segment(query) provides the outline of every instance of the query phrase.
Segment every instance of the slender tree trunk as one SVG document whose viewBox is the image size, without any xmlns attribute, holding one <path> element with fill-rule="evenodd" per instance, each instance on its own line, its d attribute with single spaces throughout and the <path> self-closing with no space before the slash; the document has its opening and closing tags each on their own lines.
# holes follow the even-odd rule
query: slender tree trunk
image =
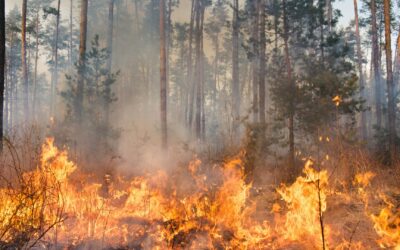
<svg viewBox="0 0 400 250">
<path fill-rule="evenodd" d="M 36 119 L 37 119 L 36 109 L 37 101 L 37 71 L 38 67 L 39 51 L 39 31 L 40 15 L 39 17 L 40 8 L 38 8 L 36 15 L 36 39 L 35 58 L 34 73 L 33 92 L 32 108 L 33 118 Z"/>
<path fill-rule="evenodd" d="M 166 45 L 165 22 L 165 0 L 160 0 L 160 7 L 159 5 L 160 11 L 160 107 L 161 119 L 162 147 L 166 150 L 168 145 L 167 142 L 167 91 L 166 56 Z"/>
<path fill-rule="evenodd" d="M 216 111 L 217 113 L 217 88 L 219 80 L 219 74 L 218 70 L 219 66 L 219 33 L 215 34 L 215 42 L 214 40 L 215 45 L 215 49 L 214 68 L 214 83 L 212 91 L 212 104 L 214 115 Z"/>
<path fill-rule="evenodd" d="M 376 127 L 380 128 L 382 124 L 382 120 L 381 87 L 381 80 L 379 58 L 379 54 L 378 33 L 377 29 L 376 6 L 376 0 L 371 0 L 371 18 L 372 46 L 373 56 L 372 61 L 373 59 L 374 72 L 375 94 L 375 109 L 377 121 Z"/>
<path fill-rule="evenodd" d="M 69 20 L 70 18 L 69 33 L 70 33 L 69 40 L 69 65 L 72 69 L 73 65 L 73 58 L 72 60 L 73 54 L 73 0 L 70 0 L 70 13 Z"/>
<path fill-rule="evenodd" d="M 14 123 L 15 115 L 15 111 L 14 98 L 15 98 L 14 91 L 14 86 L 15 84 L 13 70 L 14 72 L 14 62 L 13 58 L 14 52 L 14 32 L 11 32 L 10 45 L 10 50 L 8 63 L 9 79 L 10 84 L 9 105 L 10 114 L 9 119 L 9 127 L 12 128 Z"/>
<path fill-rule="evenodd" d="M 325 20 L 324 5 L 322 1 L 319 5 L 320 10 L 320 18 L 319 22 L 320 28 L 320 44 L 321 58 L 321 62 L 324 63 L 325 59 L 324 42 L 325 38 L 324 37 L 324 26 Z M 326 0 L 329 1 L 330 3 L 330 0 Z M 321 1 L 323 0 L 319 0 Z"/>
<path fill-rule="evenodd" d="M 354 0 L 354 4 L 355 24 L 355 31 L 357 50 L 357 59 L 359 74 L 359 81 L 360 97 L 365 100 L 365 83 L 363 71 L 362 66 L 362 59 L 361 40 L 359 26 L 358 9 L 358 5 L 357 0 Z M 364 110 L 361 114 L 360 127 L 360 132 L 361 138 L 365 141 L 367 138 L 367 130 L 366 113 Z"/>
<path fill-rule="evenodd" d="M 326 0 L 326 13 L 327 15 L 328 29 L 330 33 L 332 29 L 333 14 L 332 1 L 330 0 Z"/>
<path fill-rule="evenodd" d="M 397 90 L 400 83 L 400 31 L 399 33 L 397 37 L 396 50 L 395 60 L 394 73 L 394 84 Z M 400 28 L 398 29 L 400 30 Z"/>
<path fill-rule="evenodd" d="M 3 151 L 3 141 L 2 143 L 3 138 L 4 122 L 3 118 L 4 106 L 4 101 L 5 79 L 5 75 L 6 57 L 5 24 L 5 0 L 0 0 L 0 54 L 0 153 L 4 152 Z"/>
<path fill-rule="evenodd" d="M 112 55 L 113 37 L 113 32 L 114 6 L 114 0 L 109 0 L 109 8 L 108 23 L 107 42 L 107 48 L 109 53 L 109 57 L 107 63 L 107 68 L 109 72 L 111 72 L 112 60 Z"/>
<path fill-rule="evenodd" d="M 240 119 L 240 98 L 239 65 L 239 5 L 238 0 L 233 0 L 233 10 L 232 33 L 232 47 L 233 45 L 232 52 L 232 98 L 231 103 L 232 101 L 233 129 L 233 135 L 235 139 L 238 138 L 238 130 Z"/>
<path fill-rule="evenodd" d="M 192 51 L 193 45 L 192 47 L 193 38 L 194 24 L 196 12 L 196 8 L 198 4 L 198 0 L 192 0 L 191 15 L 189 30 L 189 47 L 187 68 L 187 78 L 186 80 L 188 84 L 189 88 L 188 99 L 189 99 L 188 104 L 188 109 L 187 113 L 188 117 L 188 128 L 190 129 L 192 128 L 193 114 L 194 99 L 195 91 L 195 84 L 193 80 L 193 65 L 192 58 L 193 60 Z"/>
<path fill-rule="evenodd" d="M 393 77 L 392 59 L 391 36 L 391 17 L 390 8 L 391 10 L 390 0 L 384 0 L 384 8 L 385 30 L 385 43 L 386 57 L 387 79 L 387 84 L 388 106 L 388 119 L 389 141 L 389 148 L 391 156 L 391 161 L 395 160 L 396 156 L 396 138 L 397 138 L 395 122 L 396 120 L 396 108 Z"/>
<path fill-rule="evenodd" d="M 52 75 L 51 94 L 51 116 L 54 116 L 56 101 L 56 91 L 58 83 L 58 48 L 59 32 L 60 12 L 60 0 L 58 0 L 57 9 L 56 22 L 56 26 L 54 44 L 53 56 L 54 60 L 54 70 Z"/>
<path fill-rule="evenodd" d="M 107 63 L 107 69 L 109 74 L 111 74 L 112 64 L 113 35 L 113 30 L 114 10 L 114 0 L 109 0 L 109 10 L 107 40 L 107 47 L 109 55 Z M 109 122 L 109 108 L 110 110 L 109 104 L 109 100 L 111 97 L 111 92 L 110 85 L 107 84 L 106 89 L 106 99 L 108 99 L 104 101 L 105 111 L 105 121 L 107 125 Z"/>
<path fill-rule="evenodd" d="M 258 49 L 259 41 L 259 0 L 255 0 L 253 1 L 252 10 L 253 10 L 252 15 L 252 41 L 253 48 L 252 69 L 252 89 L 253 97 L 252 104 L 253 122 L 256 123 L 258 122 L 258 93 L 259 95 L 258 86 L 259 82 L 258 78 L 259 74 L 259 53 Z"/>
<path fill-rule="evenodd" d="M 285 61 L 287 73 L 287 79 L 289 83 L 290 89 L 292 96 L 290 99 L 289 122 L 289 165 L 291 170 L 294 170 L 295 164 L 295 147 L 294 138 L 295 140 L 294 131 L 294 125 L 295 107 L 294 102 L 295 104 L 295 94 L 296 90 L 295 83 L 292 76 L 292 68 L 289 50 L 289 31 L 287 15 L 286 8 L 286 0 L 283 0 L 283 4 L 282 8 L 283 12 L 283 23 L 284 35 L 283 33 L 284 47 Z"/>
<path fill-rule="evenodd" d="M 201 9 L 203 8 L 201 0 L 196 0 L 196 6 L 195 10 L 196 14 L 196 36 L 195 40 L 196 48 L 196 52 L 195 59 L 196 57 L 195 68 L 195 74 L 194 79 L 196 86 L 196 105 L 195 126 L 196 138 L 197 140 L 201 140 L 201 100 L 202 96 L 201 89 L 202 91 L 201 84 L 201 43 L 202 34 L 201 25 Z"/>
<path fill-rule="evenodd" d="M 88 4 L 88 0 L 81 0 L 81 5 L 80 36 L 79 57 L 78 66 L 79 64 L 78 75 L 77 95 L 76 99 L 75 110 L 79 122 L 83 121 L 82 120 L 83 99 L 84 83 L 84 79 L 86 59 L 86 51 L 87 29 L 87 22 Z"/>
<path fill-rule="evenodd" d="M 206 7 L 202 6 L 201 11 L 201 18 L 200 29 L 201 33 L 200 44 L 200 52 L 201 56 L 200 61 L 200 74 L 201 94 L 201 138 L 204 143 L 206 135 L 205 130 L 205 125 L 206 121 L 205 112 L 205 104 L 204 106 L 205 98 L 205 92 L 204 71 L 204 56 L 205 58 L 204 51 L 204 41 L 203 37 L 204 17 L 205 8 Z"/>
<path fill-rule="evenodd" d="M 22 5 L 22 18 L 21 39 L 21 58 L 23 83 L 24 91 L 23 95 L 24 115 L 25 121 L 28 122 L 29 120 L 29 100 L 28 75 L 27 60 L 26 39 L 26 27 L 27 5 L 27 0 L 23 0 Z"/>
<path fill-rule="evenodd" d="M 261 124 L 265 124 L 266 119 L 265 116 L 265 94 L 266 90 L 265 83 L 265 78 L 266 56 L 266 39 L 265 24 L 266 20 L 265 5 L 265 0 L 260 0 L 261 3 L 260 8 L 260 47 L 259 52 L 260 50 L 259 79 L 259 120 Z"/>
<path fill-rule="evenodd" d="M 275 38 L 274 45 L 274 52 L 277 53 L 278 51 L 278 45 L 279 27 L 279 4 L 278 0 L 274 0 L 273 2 L 274 14 L 274 34 Z"/>
</svg>

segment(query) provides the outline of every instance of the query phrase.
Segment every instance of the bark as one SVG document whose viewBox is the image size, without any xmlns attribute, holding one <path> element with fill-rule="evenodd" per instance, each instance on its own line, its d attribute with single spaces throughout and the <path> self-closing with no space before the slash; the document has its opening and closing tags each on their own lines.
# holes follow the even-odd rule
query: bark
<svg viewBox="0 0 400 250">
<path fill-rule="evenodd" d="M 195 71 L 194 80 L 196 88 L 196 105 L 195 124 L 195 128 L 196 138 L 201 141 L 201 100 L 202 96 L 201 89 L 202 91 L 201 82 L 201 40 L 202 36 L 201 23 L 201 18 L 202 0 L 196 0 L 195 14 L 196 24 L 196 34 L 195 41 L 196 49 L 195 56 L 196 60 L 195 65 Z"/>
<path fill-rule="evenodd" d="M 73 63 L 73 58 L 72 60 L 73 52 L 73 0 L 70 0 L 70 17 L 69 15 L 70 20 L 70 24 L 69 28 L 70 34 L 69 40 L 70 38 L 69 45 L 69 65 L 72 69 Z"/>
<path fill-rule="evenodd" d="M 397 38 L 396 49 L 395 61 L 394 74 L 394 84 L 397 89 L 400 84 L 400 32 L 399 33 Z M 399 30 L 400 31 L 400 27 Z"/>
<path fill-rule="evenodd" d="M 232 49 L 232 98 L 231 103 L 232 101 L 233 128 L 233 132 L 234 138 L 237 138 L 240 116 L 240 98 L 239 65 L 239 22 L 238 18 L 239 7 L 238 0 L 233 0 L 233 10 L 232 33 L 232 44 L 233 48 Z"/>
<path fill-rule="evenodd" d="M 112 60 L 112 55 L 113 37 L 113 32 L 114 6 L 114 0 L 109 0 L 109 8 L 108 23 L 107 42 L 107 48 L 109 53 L 109 57 L 107 63 L 107 68 L 109 72 L 111 72 Z"/>
<path fill-rule="evenodd" d="M 0 54 L 0 153 L 4 152 L 3 151 L 3 132 L 4 126 L 3 121 L 4 98 L 5 80 L 5 76 L 6 52 L 5 45 L 6 47 L 5 36 L 5 2 L 4 0 L 0 0 Z"/>
<path fill-rule="evenodd" d="M 253 98 L 252 102 L 253 120 L 254 123 L 258 122 L 258 82 L 259 68 L 258 70 L 259 62 L 259 54 L 258 50 L 259 40 L 259 0 L 254 0 L 252 8 L 253 8 L 252 27 L 253 52 L 252 67 L 252 88 Z M 277 25 L 276 21 L 275 24 Z"/>
<path fill-rule="evenodd" d="M 22 17 L 21 38 L 21 57 L 23 84 L 24 93 L 23 94 L 24 115 L 26 123 L 29 119 L 29 107 L 28 78 L 27 58 L 26 41 L 26 26 L 27 4 L 27 0 L 23 0 L 22 5 Z"/>
<path fill-rule="evenodd" d="M 108 22 L 107 47 L 109 55 L 108 59 L 107 64 L 108 73 L 111 74 L 112 64 L 112 57 L 113 37 L 113 30 L 114 10 L 114 0 L 109 0 L 109 11 Z M 111 90 L 109 85 L 107 85 L 106 88 L 106 95 L 107 100 L 104 101 L 105 111 L 105 121 L 107 125 L 109 121 L 109 101 L 111 93 Z"/>
<path fill-rule="evenodd" d="M 80 36 L 79 57 L 78 66 L 79 64 L 78 75 L 78 82 L 75 109 L 76 115 L 77 113 L 78 122 L 82 121 L 83 98 L 84 84 L 84 78 L 86 58 L 86 51 L 87 29 L 87 20 L 88 4 L 88 0 L 81 0 L 81 5 Z"/>
<path fill-rule="evenodd" d="M 193 60 L 192 51 L 193 45 L 192 47 L 193 38 L 194 24 L 196 12 L 197 0 L 192 0 L 191 15 L 189 30 L 189 47 L 187 69 L 187 78 L 186 80 L 189 86 L 188 101 L 187 113 L 188 117 L 188 122 L 187 124 L 189 129 L 192 127 L 193 115 L 194 98 L 195 92 L 195 85 L 193 79 L 193 65 L 192 58 Z"/>
<path fill-rule="evenodd" d="M 378 129 L 381 127 L 382 123 L 382 119 L 381 88 L 380 79 L 381 79 L 379 59 L 380 58 L 379 54 L 378 33 L 377 29 L 376 6 L 376 0 L 371 0 L 371 19 L 372 45 L 373 59 L 372 57 L 374 69 L 375 96 L 375 109 L 377 122 L 376 125 Z"/>
<path fill-rule="evenodd" d="M 385 30 L 385 43 L 386 59 L 387 81 L 388 110 L 388 119 L 389 141 L 389 149 L 391 157 L 391 160 L 394 160 L 396 156 L 396 137 L 397 139 L 395 122 L 396 118 L 396 107 L 394 89 L 392 61 L 391 35 L 391 27 L 390 0 L 384 0 L 384 8 Z"/>
<path fill-rule="evenodd" d="M 33 90 L 32 111 L 34 119 L 38 118 L 37 117 L 36 111 L 37 97 L 37 71 L 38 67 L 39 51 L 39 23 L 40 21 L 39 16 L 40 8 L 37 9 L 36 18 L 36 41 L 35 56 L 34 71 L 34 75 Z"/>
<path fill-rule="evenodd" d="M 167 81 L 166 76 L 167 78 L 166 69 L 166 45 L 165 22 L 165 0 L 160 0 L 160 103 L 161 125 L 161 131 L 162 147 L 167 150 L 167 91 Z"/>
<path fill-rule="evenodd" d="M 283 37 L 284 43 L 285 65 L 286 65 L 287 77 L 292 95 L 290 99 L 289 122 L 288 129 L 289 127 L 289 166 L 291 170 L 294 170 L 295 164 L 295 148 L 294 137 L 295 139 L 294 130 L 294 125 L 295 107 L 294 102 L 295 104 L 295 83 L 292 76 L 292 67 L 289 50 L 289 30 L 286 9 L 286 0 L 283 0 L 283 8 L 282 6 L 283 14 L 283 26 L 284 32 Z"/>
<path fill-rule="evenodd" d="M 320 24 L 319 22 L 320 28 L 320 42 L 321 60 L 322 64 L 323 64 L 325 60 L 324 41 L 325 40 L 324 35 L 324 25 L 325 21 L 324 8 L 323 4 L 321 3 L 319 7 L 320 9 Z"/>
<path fill-rule="evenodd" d="M 217 112 L 217 88 L 219 80 L 219 74 L 218 70 L 219 64 L 219 34 L 220 33 L 216 34 L 214 44 L 215 44 L 215 48 L 214 67 L 214 83 L 212 91 L 212 105 L 214 113 Z"/>
<path fill-rule="evenodd" d="M 265 77 L 266 55 L 266 41 L 265 24 L 266 20 L 265 5 L 265 0 L 259 0 L 261 1 L 260 8 L 260 47 L 259 52 L 260 50 L 259 79 L 259 120 L 261 124 L 265 124 L 265 94 L 266 90 L 265 85 Z"/>
<path fill-rule="evenodd" d="M 56 91 L 58 83 L 58 48 L 59 32 L 60 12 L 60 0 L 58 0 L 57 9 L 56 22 L 56 26 L 54 44 L 53 54 L 54 62 L 54 70 L 52 75 L 51 86 L 51 116 L 54 116 L 56 100 Z"/>
<path fill-rule="evenodd" d="M 204 56 L 205 58 L 204 51 L 204 42 L 203 35 L 204 17 L 205 7 L 201 7 L 201 18 L 200 29 L 201 33 L 200 44 L 200 52 L 201 56 L 200 61 L 200 74 L 201 94 L 201 138 L 204 143 L 205 139 L 205 135 L 206 137 L 205 128 L 205 124 L 206 120 L 205 115 L 205 104 L 204 106 L 205 98 L 205 90 L 204 85 L 205 87 L 204 76 Z"/>
<path fill-rule="evenodd" d="M 326 9 L 327 17 L 328 27 L 329 33 L 332 29 L 333 13 L 332 2 L 331 0 L 326 0 Z"/>
<path fill-rule="evenodd" d="M 359 26 L 358 8 L 358 4 L 357 0 L 354 0 L 354 4 L 355 26 L 355 34 L 356 38 L 357 54 L 357 61 L 359 73 L 359 85 L 360 95 L 361 99 L 366 99 L 365 92 L 365 81 L 362 66 L 362 59 L 361 40 Z M 367 130 L 366 113 L 364 110 L 361 114 L 360 127 L 360 132 L 361 138 L 365 141 L 367 138 Z"/>
</svg>

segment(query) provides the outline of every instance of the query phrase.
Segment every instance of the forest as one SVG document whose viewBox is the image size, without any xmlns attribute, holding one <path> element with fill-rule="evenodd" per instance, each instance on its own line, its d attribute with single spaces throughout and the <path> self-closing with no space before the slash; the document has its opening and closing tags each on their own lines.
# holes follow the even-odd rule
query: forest
<svg viewBox="0 0 400 250">
<path fill-rule="evenodd" d="M 109 250 L 186 249 L 200 250 L 305 249 L 337 250 L 386 249 L 400 250 L 400 114 L 400 0 L 0 0 L 0 250 L 34 249 Z"/>
</svg>

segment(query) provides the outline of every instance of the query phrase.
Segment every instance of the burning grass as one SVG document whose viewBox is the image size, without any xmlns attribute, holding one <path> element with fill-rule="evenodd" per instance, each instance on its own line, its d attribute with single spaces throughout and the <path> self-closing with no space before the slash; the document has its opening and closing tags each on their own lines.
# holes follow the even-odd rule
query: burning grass
<svg viewBox="0 0 400 250">
<path fill-rule="evenodd" d="M 67 151 L 55 148 L 53 139 L 47 139 L 42 147 L 40 161 L 36 168 L 30 171 L 15 170 L 17 178 L 11 181 L 4 178 L 0 194 L 0 248 L 27 248 L 35 246 L 44 249 L 58 247 L 73 249 L 112 249 L 116 247 L 124 249 L 355 249 L 388 248 L 400 249 L 400 215 L 399 200 L 382 192 L 379 196 L 372 192 L 370 184 L 375 174 L 368 172 L 357 174 L 353 184 L 356 191 L 340 191 L 329 185 L 330 176 L 327 170 L 316 171 L 312 161 L 307 161 L 302 175 L 291 184 L 283 184 L 276 188 L 254 187 L 252 183 L 246 183 L 244 174 L 243 153 L 229 159 L 222 163 L 207 167 L 198 159 L 192 160 L 185 171 L 187 182 L 183 184 L 179 180 L 179 175 L 170 175 L 162 171 L 132 178 L 106 175 L 101 182 L 86 173 L 82 172 L 76 164 L 69 159 Z M 370 236 L 371 240 L 362 239 Z"/>
</svg>

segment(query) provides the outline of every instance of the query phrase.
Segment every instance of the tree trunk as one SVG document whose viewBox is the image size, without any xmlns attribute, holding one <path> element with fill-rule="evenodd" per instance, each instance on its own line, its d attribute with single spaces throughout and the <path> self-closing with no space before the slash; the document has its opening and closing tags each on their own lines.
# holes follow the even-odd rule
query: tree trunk
<svg viewBox="0 0 400 250">
<path fill-rule="evenodd" d="M 70 0 L 70 17 L 69 15 L 70 20 L 70 24 L 69 29 L 70 35 L 69 40 L 70 38 L 69 45 L 69 65 L 72 69 L 73 63 L 73 58 L 72 60 L 73 52 L 73 0 Z"/>
<path fill-rule="evenodd" d="M 196 36 L 195 40 L 196 48 L 196 52 L 195 59 L 196 57 L 195 68 L 195 72 L 194 81 L 196 85 L 196 105 L 195 126 L 196 138 L 197 140 L 201 140 L 201 100 L 202 96 L 201 89 L 202 91 L 201 84 L 201 40 L 202 36 L 201 23 L 201 17 L 202 1 L 200 0 L 196 0 L 195 14 L 196 16 Z"/>
<path fill-rule="evenodd" d="M 260 50 L 259 79 L 259 120 L 261 124 L 265 124 L 266 119 L 265 116 L 265 94 L 266 90 L 265 85 L 265 77 L 266 55 L 266 39 L 265 24 L 266 20 L 265 7 L 265 0 L 259 0 L 261 1 L 260 8 L 260 47 L 259 52 Z"/>
<path fill-rule="evenodd" d="M 239 7 L 238 0 L 233 0 L 233 10 L 232 33 L 232 47 L 233 45 L 232 52 L 232 98 L 231 103 L 232 101 L 233 129 L 233 135 L 235 139 L 238 138 L 238 130 L 240 119 L 240 86 L 239 77 L 239 19 L 238 21 L 239 15 Z"/>
<path fill-rule="evenodd" d="M 193 65 L 192 58 L 193 60 L 192 52 L 192 48 L 194 24 L 196 12 L 197 2 L 197 0 L 192 0 L 191 12 L 191 16 L 189 30 L 189 47 L 187 69 L 187 77 L 186 82 L 187 80 L 189 90 L 188 95 L 188 103 L 187 112 L 188 118 L 187 116 L 188 121 L 187 123 L 189 130 L 192 128 L 193 114 L 194 99 L 195 91 L 195 85 L 193 79 Z"/>
<path fill-rule="evenodd" d="M 253 10 L 252 15 L 252 41 L 253 48 L 252 69 L 252 89 L 253 97 L 252 104 L 253 122 L 256 123 L 258 122 L 258 93 L 259 95 L 258 88 L 258 83 L 259 68 L 258 70 L 259 62 L 259 53 L 258 49 L 259 41 L 259 0 L 255 0 L 253 1 L 252 10 Z"/>
<path fill-rule="evenodd" d="M 364 99 L 366 98 L 365 93 L 365 83 L 363 71 L 362 66 L 362 59 L 361 40 L 359 26 L 358 9 L 358 5 L 357 0 L 354 0 L 354 4 L 355 26 L 355 34 L 356 38 L 357 54 L 357 59 L 359 74 L 359 84 L 360 96 L 363 100 Z M 366 113 L 364 110 L 361 114 L 360 127 L 360 132 L 361 138 L 365 141 L 367 138 L 367 129 L 366 124 L 367 126 L 366 117 Z"/>
<path fill-rule="evenodd" d="M 160 103 L 161 123 L 161 127 L 162 147 L 166 150 L 168 145 L 167 142 L 167 88 L 166 83 L 167 79 L 166 68 L 166 51 L 165 16 L 165 0 L 160 0 Z"/>
<path fill-rule="evenodd" d="M 283 4 L 282 8 L 283 12 L 283 26 L 284 32 L 283 36 L 284 42 L 284 47 L 285 61 L 287 73 L 287 77 L 292 95 L 290 99 L 289 122 L 288 129 L 289 127 L 289 167 L 293 172 L 295 165 L 295 154 L 294 131 L 294 125 L 295 107 L 294 102 L 295 104 L 295 94 L 296 90 L 295 83 L 292 76 L 292 68 L 289 50 L 289 42 L 288 44 L 289 36 L 289 30 L 287 17 L 286 6 L 286 0 L 283 0 Z"/>
<path fill-rule="evenodd" d="M 39 51 L 39 25 L 40 15 L 39 17 L 40 8 L 38 8 L 36 15 L 36 43 L 35 54 L 34 73 L 33 92 L 32 109 L 33 117 L 36 121 L 37 117 L 36 111 L 37 97 L 37 71 L 38 67 Z"/>
<path fill-rule="evenodd" d="M 107 47 L 109 55 L 107 63 L 107 69 L 109 74 L 111 74 L 112 64 L 112 57 L 113 37 L 113 30 L 114 10 L 114 0 L 109 0 L 109 11 L 108 22 Z M 109 84 L 108 86 L 107 84 L 106 89 L 107 100 L 104 101 L 105 109 L 105 121 L 107 125 L 109 121 L 109 101 L 111 93 L 111 90 Z"/>
<path fill-rule="evenodd" d="M 390 0 L 384 0 L 384 8 L 385 30 L 385 45 L 386 57 L 387 79 L 387 84 L 388 106 L 388 119 L 389 141 L 389 149 L 392 162 L 396 156 L 396 137 L 397 139 L 395 122 L 396 118 L 396 108 L 393 77 L 392 59 L 391 36 L 391 25 Z"/>
<path fill-rule="evenodd" d="M 332 1 L 330 0 L 326 0 L 326 10 L 328 26 L 328 31 L 331 32 L 332 28 L 333 14 Z"/>
<path fill-rule="evenodd" d="M 23 0 L 22 5 L 22 18 L 21 39 L 21 57 L 23 84 L 23 88 L 24 92 L 23 95 L 24 115 L 25 121 L 28 122 L 29 120 L 29 108 L 28 77 L 27 59 L 26 40 L 26 26 L 27 4 L 27 0 Z"/>
<path fill-rule="evenodd" d="M 78 68 L 79 66 L 78 73 L 78 82 L 75 109 L 76 115 L 77 113 L 78 122 L 82 121 L 83 98 L 84 84 L 85 65 L 86 61 L 86 51 L 87 29 L 87 20 L 88 4 L 88 0 L 81 0 L 81 4 L 80 37 L 79 55 Z"/>
<path fill-rule="evenodd" d="M 109 0 L 109 8 L 108 23 L 107 42 L 107 48 L 109 53 L 109 57 L 107 63 L 107 68 L 109 72 L 111 72 L 112 60 L 112 55 L 113 37 L 113 26 L 114 4 L 114 0 Z"/>
<path fill-rule="evenodd" d="M 204 41 L 203 37 L 204 17 L 205 8 L 206 7 L 202 6 L 201 11 L 201 18 L 200 29 L 201 33 L 200 44 L 200 52 L 201 56 L 200 61 L 200 74 L 201 94 L 201 138 L 204 143 L 205 139 L 205 135 L 206 137 L 205 128 L 205 124 L 206 120 L 205 115 L 205 103 L 204 105 L 205 99 L 205 91 L 204 70 L 204 56 L 205 58 L 204 51 Z"/>
<path fill-rule="evenodd" d="M 371 23 L 372 41 L 373 61 L 374 71 L 375 93 L 375 109 L 377 122 L 376 125 L 378 129 L 380 128 L 382 124 L 381 91 L 381 86 L 380 81 L 381 77 L 380 72 L 379 56 L 379 52 L 378 35 L 377 30 L 376 7 L 376 0 L 371 0 L 371 19 L 372 25 Z"/>
<path fill-rule="evenodd" d="M 6 53 L 5 31 L 5 2 L 4 0 L 0 0 L 0 25 L 1 23 L 0 30 L 0 153 L 4 152 L 3 151 L 3 141 L 2 143 L 3 137 L 4 122 L 3 118 L 4 100 L 5 78 L 5 67 L 6 59 L 5 61 Z"/>
<path fill-rule="evenodd" d="M 396 49 L 395 61 L 394 74 L 394 84 L 397 89 L 400 84 L 400 31 L 397 38 Z"/>
<path fill-rule="evenodd" d="M 58 83 L 58 48 L 59 32 L 60 12 L 60 0 L 58 0 L 57 9 L 56 22 L 56 26 L 54 44 L 53 56 L 54 60 L 54 69 L 51 82 L 52 82 L 51 87 L 51 106 L 50 104 L 51 112 L 51 116 L 54 116 L 56 101 L 56 91 Z"/>
</svg>

